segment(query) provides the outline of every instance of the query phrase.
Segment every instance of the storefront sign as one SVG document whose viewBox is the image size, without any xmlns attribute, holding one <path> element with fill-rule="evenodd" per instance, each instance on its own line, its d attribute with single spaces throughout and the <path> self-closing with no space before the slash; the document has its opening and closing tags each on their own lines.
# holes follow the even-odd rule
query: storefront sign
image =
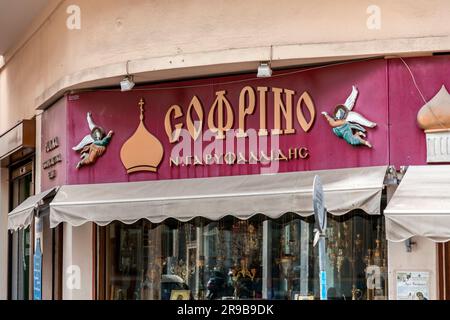
<svg viewBox="0 0 450 320">
<path fill-rule="evenodd" d="M 45 146 L 45 150 L 47 153 L 59 147 L 59 141 L 58 137 L 55 137 L 50 140 L 46 142 Z"/>
<path fill-rule="evenodd" d="M 429 287 L 430 275 L 428 271 L 403 271 L 399 272 L 396 272 L 397 286 L 397 300 L 428 300 L 429 298 L 430 289 Z"/>
<path fill-rule="evenodd" d="M 48 169 L 54 166 L 58 163 L 62 161 L 62 159 L 61 154 L 58 154 L 52 157 L 48 160 L 46 160 L 43 164 L 43 169 Z"/>
<path fill-rule="evenodd" d="M 277 136 L 297 133 L 293 123 L 293 102 L 295 91 L 279 88 L 270 88 L 273 95 L 274 121 L 272 129 L 268 130 L 266 104 L 268 87 L 256 87 L 260 97 L 260 105 L 256 106 L 256 92 L 251 86 L 245 86 L 241 91 L 239 96 L 238 117 L 238 127 L 234 129 L 234 108 L 228 100 L 225 90 L 217 91 L 215 99 L 206 118 L 203 105 L 199 97 L 195 96 L 191 100 L 185 116 L 180 105 L 172 105 L 166 113 L 164 123 L 166 135 L 169 142 L 177 145 L 166 150 L 169 155 L 169 166 L 222 165 L 269 163 L 275 161 L 289 161 L 295 159 L 305 159 L 310 155 L 307 147 L 292 147 L 285 150 L 274 147 L 278 144 L 278 137 L 270 140 L 271 149 L 261 148 L 262 140 L 266 146 L 268 142 L 267 135 Z M 120 155 L 122 163 L 128 174 L 140 171 L 156 172 L 163 158 L 164 148 L 160 141 L 147 128 L 144 122 L 144 98 L 140 98 L 138 105 L 140 112 L 140 122 L 135 132 L 121 147 Z M 309 94 L 305 91 L 298 99 L 295 110 L 297 122 L 304 132 L 308 132 L 314 123 L 316 112 L 314 104 Z M 76 167 L 92 157 L 93 162 L 106 151 L 106 145 L 99 152 L 97 143 L 88 134 L 73 150 L 82 150 L 95 147 L 95 150 L 86 150 L 85 155 Z M 246 117 L 254 114 L 257 108 L 259 112 L 259 128 L 246 129 Z M 199 152 L 192 151 L 192 146 L 200 137 L 201 142 L 211 142 L 205 146 L 201 145 Z M 246 141 L 239 140 L 244 138 L 248 141 L 249 149 L 245 146 Z M 88 113 L 88 123 L 93 121 Z M 185 123 L 179 122 L 184 118 Z M 304 114 L 306 108 L 308 115 Z M 187 130 L 183 131 L 185 126 Z"/>
<path fill-rule="evenodd" d="M 180 106 L 175 104 L 170 107 L 165 116 L 165 130 L 170 143 L 178 142 L 180 135 L 180 129 L 186 126 L 192 138 L 197 141 L 203 131 L 204 124 L 210 131 L 214 133 L 217 139 L 224 139 L 227 131 L 235 128 L 238 132 L 234 135 L 239 138 L 247 137 L 247 122 L 249 117 L 258 117 L 259 123 L 257 130 L 259 136 L 293 134 L 297 131 L 294 127 L 294 117 L 303 132 L 309 132 L 315 120 L 316 112 L 315 106 L 309 93 L 305 91 L 298 97 L 294 110 L 295 91 L 283 88 L 259 86 L 255 88 L 251 86 L 246 86 L 240 90 L 238 108 L 234 107 L 228 99 L 226 90 L 215 91 L 215 99 L 206 115 L 200 98 L 195 95 L 192 99 L 185 115 Z M 267 117 L 268 112 L 266 103 L 269 98 L 273 100 L 268 104 L 272 107 L 273 123 L 269 125 Z M 237 121 L 235 121 L 235 109 L 238 113 Z M 259 97 L 257 105 L 257 94 Z"/>
<path fill-rule="evenodd" d="M 56 178 L 57 171 L 53 168 L 59 163 L 62 162 L 62 155 L 59 153 L 44 161 L 42 166 L 44 170 L 48 170 L 47 175 L 50 180 Z M 45 150 L 46 154 L 50 153 L 55 150 L 59 148 L 59 139 L 58 137 L 54 137 L 49 140 L 45 142 Z"/>
<path fill-rule="evenodd" d="M 170 166 L 181 166 L 221 164 L 233 165 L 238 164 L 265 164 L 275 161 L 287 161 L 295 159 L 306 159 L 310 154 L 306 147 L 292 147 L 284 150 L 273 147 L 275 139 L 269 139 L 273 148 L 263 150 L 258 145 L 263 141 L 267 144 L 269 135 L 277 136 L 295 134 L 294 120 L 296 121 L 303 132 L 308 132 L 314 123 L 316 115 L 316 110 L 312 99 L 308 92 L 304 92 L 297 98 L 294 91 L 284 88 L 257 86 L 259 87 L 245 86 L 240 90 L 238 106 L 234 107 L 227 97 L 227 90 L 220 90 L 215 92 L 215 98 L 208 112 L 205 112 L 204 104 L 200 96 L 194 95 L 185 113 L 180 105 L 176 104 L 172 105 L 165 114 L 164 126 L 167 138 L 171 144 L 176 144 L 183 140 L 182 152 L 184 156 L 179 156 L 179 152 L 171 152 L 169 158 Z M 191 149 L 190 140 L 195 141 L 211 142 L 199 152 L 185 152 Z M 258 122 L 258 128 L 246 128 L 249 117 L 256 117 Z M 273 123 L 269 124 L 267 118 L 267 105 L 272 106 Z M 240 139 L 246 139 L 251 151 L 244 149 L 246 141 Z M 224 147 L 220 140 L 227 140 L 228 144 Z M 233 146 L 237 138 L 236 144 L 240 143 L 241 148 Z M 274 100 L 267 104 L 269 97 Z M 158 156 L 163 154 L 161 150 Z M 230 140 L 233 145 L 229 146 Z"/>
<path fill-rule="evenodd" d="M 42 256 L 40 238 L 38 238 L 36 243 L 36 247 L 35 252 L 33 258 L 33 264 L 34 262 L 33 269 L 33 299 L 36 300 L 42 300 Z"/>
<path fill-rule="evenodd" d="M 305 147 L 294 147 L 286 150 L 278 149 L 273 149 L 268 152 L 264 151 L 250 152 L 247 154 L 240 152 L 230 152 L 208 153 L 203 156 L 192 155 L 184 156 L 171 156 L 169 160 L 171 166 L 209 165 L 216 164 L 225 164 L 229 165 L 240 164 L 260 164 L 269 163 L 275 161 L 286 161 L 306 159 L 309 157 L 309 150 Z"/>
<path fill-rule="evenodd" d="M 251 75 L 242 75 L 154 85 L 127 92 L 110 90 L 80 93 L 77 100 L 67 99 L 68 156 L 66 176 L 69 184 L 170 179 L 284 172 L 383 165 L 388 162 L 387 123 L 386 61 L 380 60 L 371 62 L 358 63 L 309 71 L 298 70 L 267 79 L 258 79 Z M 82 171 L 75 169 L 80 162 L 80 150 L 69 150 L 73 146 L 78 146 L 86 137 L 86 114 L 91 112 L 95 124 L 114 129 L 114 138 L 101 150 L 86 150 L 84 159 L 95 159 L 95 165 L 84 166 Z M 335 117 L 333 110 L 339 105 L 345 105 L 348 110 L 341 125 L 355 125 L 349 130 L 332 128 L 321 112 L 330 112 L 330 116 Z M 369 141 L 373 148 L 351 142 Z M 358 94 L 352 91 L 352 85 L 358 90 Z M 83 147 L 93 146 L 92 142 Z"/>
<path fill-rule="evenodd" d="M 67 99 L 61 99 L 52 106 L 43 112 L 41 118 L 41 163 L 40 163 L 42 175 L 41 176 L 41 190 L 47 190 L 59 185 L 65 184 L 66 178 L 66 173 L 68 158 L 67 153 L 69 148 L 67 139 L 68 133 L 72 129 L 67 126 Z M 85 127 L 80 124 L 79 129 L 81 130 Z"/>
<path fill-rule="evenodd" d="M 356 62 L 318 68 L 300 69 L 276 72 L 272 78 L 255 78 L 254 74 L 235 75 L 155 84 L 127 92 L 105 90 L 77 93 L 45 111 L 42 120 L 42 154 L 45 154 L 46 142 L 58 135 L 60 147 L 50 152 L 60 151 L 63 161 L 56 166 L 59 175 L 51 181 L 46 174 L 43 180 L 46 188 L 59 184 L 100 183 L 258 174 L 275 158 L 279 157 L 278 166 L 272 172 L 285 172 L 375 166 L 390 164 L 398 167 L 408 164 L 426 164 L 427 148 L 424 132 L 417 125 L 417 113 L 423 104 L 401 61 L 380 59 L 372 61 Z M 70 149 L 86 137 L 86 114 L 92 111 L 95 122 L 108 129 L 114 129 L 114 136 L 103 155 L 97 158 L 96 164 L 76 170 L 81 154 Z M 450 81 L 445 73 L 450 57 L 409 58 L 423 74 L 419 84 L 426 100 L 430 100 L 442 85 L 450 89 Z M 161 162 L 149 143 L 137 143 L 136 153 L 146 155 L 136 159 L 129 159 L 120 151 L 140 126 L 140 108 L 138 104 L 142 97 L 145 103 L 143 123 L 147 132 L 158 140 L 163 149 Z M 368 125 L 361 125 L 365 132 L 357 130 L 362 139 L 369 142 L 372 148 L 365 145 L 353 146 L 348 143 L 359 142 L 350 136 L 347 129 L 331 128 L 323 112 L 334 118 L 339 113 L 347 114 L 346 120 L 357 118 Z M 186 155 L 181 151 L 185 137 L 189 138 L 191 153 Z M 238 151 L 237 143 L 245 142 L 245 152 Z M 225 145 L 233 140 L 235 144 L 234 150 L 228 150 Z M 249 146 L 251 139 L 257 140 L 257 147 L 252 150 Z M 153 170 L 130 170 L 135 162 L 139 167 Z M 352 98 L 353 84 L 358 91 L 356 99 Z M 349 117 L 348 112 L 357 112 L 360 117 Z M 220 143 L 224 144 L 222 150 L 213 148 Z M 271 146 L 271 138 L 278 141 L 278 145 Z M 335 108 L 342 104 L 347 110 Z M 388 113 L 389 109 L 402 111 Z M 310 117 L 313 109 L 314 120 Z M 264 138 L 268 144 L 264 148 Z"/>
</svg>

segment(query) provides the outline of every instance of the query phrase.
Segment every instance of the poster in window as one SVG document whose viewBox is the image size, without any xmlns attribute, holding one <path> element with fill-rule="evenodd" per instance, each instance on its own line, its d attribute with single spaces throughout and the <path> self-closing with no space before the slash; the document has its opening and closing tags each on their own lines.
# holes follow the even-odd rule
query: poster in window
<svg viewBox="0 0 450 320">
<path fill-rule="evenodd" d="M 397 291 L 397 300 L 429 300 L 429 285 L 430 275 L 428 271 L 399 271 L 396 273 Z"/>
</svg>

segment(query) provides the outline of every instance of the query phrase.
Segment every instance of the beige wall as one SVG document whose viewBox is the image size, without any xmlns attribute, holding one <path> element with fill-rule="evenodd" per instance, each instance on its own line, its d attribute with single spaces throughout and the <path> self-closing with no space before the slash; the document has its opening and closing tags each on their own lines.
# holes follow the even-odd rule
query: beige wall
<svg viewBox="0 0 450 320">
<path fill-rule="evenodd" d="M 416 243 L 412 247 L 412 252 L 406 252 L 405 242 L 388 242 L 388 250 L 389 294 L 389 299 L 394 301 L 397 297 L 396 290 L 396 271 L 428 271 L 430 274 L 430 282 L 429 286 L 430 290 L 430 299 L 434 300 L 438 298 L 437 275 L 437 250 L 436 243 L 428 239 L 413 236 L 412 241 Z"/>
<path fill-rule="evenodd" d="M 130 72 L 139 75 L 135 80 L 142 82 L 217 73 L 254 70 L 258 61 L 270 59 L 270 45 L 273 45 L 274 66 L 283 66 L 316 61 L 336 60 L 350 57 L 404 53 L 422 54 L 431 51 L 450 50 L 450 2 L 446 0 L 348 0 L 344 1 L 326 0 L 311 1 L 303 0 L 251 0 L 247 1 L 231 0 L 194 0 L 186 1 L 166 0 L 95 0 L 51 0 L 48 8 L 35 22 L 17 45 L 6 54 L 6 65 L 0 74 L 0 133 L 22 119 L 33 116 L 37 107 L 47 104 L 56 95 L 68 89 L 118 83 L 120 76 L 124 74 L 126 61 L 130 59 Z M 78 4 L 81 9 L 81 30 L 70 30 L 66 29 L 67 5 Z M 369 15 L 366 11 L 369 5 L 378 5 L 381 10 L 381 30 L 368 30 L 366 23 Z"/>
<path fill-rule="evenodd" d="M 94 225 L 91 223 L 87 223 L 78 227 L 73 227 L 64 223 L 63 238 L 63 289 L 63 300 L 89 300 L 93 299 L 93 280 L 92 276 L 93 272 L 93 256 L 92 247 L 93 231 Z M 78 283 L 71 281 L 74 279 L 73 276 L 77 276 L 76 271 L 79 267 L 80 274 L 79 272 L 80 279 L 79 286 L 75 285 Z M 77 269 L 69 269 L 74 266 Z"/>
</svg>

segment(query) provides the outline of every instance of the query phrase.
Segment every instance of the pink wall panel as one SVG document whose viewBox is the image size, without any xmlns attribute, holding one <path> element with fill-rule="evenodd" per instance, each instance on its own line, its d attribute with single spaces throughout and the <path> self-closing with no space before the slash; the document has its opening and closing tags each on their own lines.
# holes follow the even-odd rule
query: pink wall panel
<svg viewBox="0 0 450 320">
<path fill-rule="evenodd" d="M 72 184 L 205 177 L 247 174 L 257 174 L 261 172 L 261 166 L 256 164 L 212 165 L 169 167 L 169 155 L 173 145 L 169 143 L 164 127 L 164 117 L 170 106 L 174 104 L 180 105 L 185 113 L 193 96 L 196 95 L 202 102 L 206 118 L 215 98 L 215 91 L 227 90 L 227 98 L 233 107 L 235 120 L 234 129 L 238 124 L 238 102 L 241 89 L 248 84 L 256 90 L 256 86 L 278 87 L 295 91 L 294 108 L 298 98 L 305 91 L 309 92 L 317 111 L 315 122 L 308 134 L 302 131 L 294 116 L 296 134 L 280 136 L 280 148 L 286 150 L 292 147 L 308 147 L 311 156 L 305 160 L 292 160 L 288 162 L 280 162 L 279 172 L 313 170 L 382 165 L 389 163 L 388 119 L 387 60 L 377 60 L 344 64 L 311 70 L 304 72 L 283 71 L 287 75 L 279 76 L 282 72 L 274 73 L 275 77 L 264 79 L 254 79 L 254 74 L 223 77 L 161 84 L 144 87 L 152 90 L 135 90 L 128 92 L 121 92 L 117 90 L 107 90 L 82 93 L 69 97 L 68 106 L 67 141 L 68 145 L 67 166 L 67 183 Z M 159 139 L 164 147 L 164 156 L 157 173 L 143 172 L 128 174 L 120 161 L 120 150 L 124 142 L 133 134 L 139 123 L 139 108 L 137 104 L 142 96 L 145 100 L 145 124 L 149 131 Z M 336 105 L 344 102 L 351 90 L 352 85 L 357 85 L 360 94 L 353 109 L 378 124 L 376 128 L 368 130 L 368 139 L 373 143 L 373 149 L 352 146 L 335 136 L 328 124 L 320 113 L 324 111 L 331 113 Z M 91 112 L 96 123 L 107 130 L 114 130 L 115 134 L 105 154 L 92 166 L 75 169 L 79 154 L 69 149 L 78 143 L 89 131 L 86 119 L 86 112 Z M 268 128 L 273 127 L 273 93 L 269 92 L 267 96 Z M 254 115 L 247 117 L 247 128 L 259 128 L 258 108 Z M 257 109 L 260 102 L 257 97 Z"/>
<path fill-rule="evenodd" d="M 42 158 L 41 168 L 42 172 L 41 181 L 41 191 L 44 191 L 52 187 L 67 184 L 67 179 L 66 172 L 68 165 L 67 148 L 68 132 L 66 124 L 67 122 L 67 96 L 61 99 L 50 108 L 45 111 L 42 115 L 41 144 L 42 146 L 41 154 Z M 47 169 L 43 169 L 43 162 L 44 162 L 58 155 L 60 153 L 62 162 L 58 163 L 54 166 Z M 45 151 L 46 142 L 54 138 L 58 138 L 59 143 L 59 147 L 49 152 Z M 53 179 L 49 179 L 48 174 L 52 170 L 56 170 L 56 177 Z"/>
</svg>

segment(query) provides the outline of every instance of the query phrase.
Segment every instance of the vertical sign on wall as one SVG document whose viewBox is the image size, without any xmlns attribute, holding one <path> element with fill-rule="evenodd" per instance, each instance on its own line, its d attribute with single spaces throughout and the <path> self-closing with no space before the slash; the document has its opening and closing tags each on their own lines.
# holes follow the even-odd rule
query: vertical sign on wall
<svg viewBox="0 0 450 320">
<path fill-rule="evenodd" d="M 34 254 L 33 277 L 33 286 L 34 290 L 33 299 L 36 300 L 42 300 L 42 291 L 41 293 L 42 285 L 42 254 L 41 249 L 40 238 L 38 238 L 37 241 L 36 246 L 36 250 Z"/>
</svg>

